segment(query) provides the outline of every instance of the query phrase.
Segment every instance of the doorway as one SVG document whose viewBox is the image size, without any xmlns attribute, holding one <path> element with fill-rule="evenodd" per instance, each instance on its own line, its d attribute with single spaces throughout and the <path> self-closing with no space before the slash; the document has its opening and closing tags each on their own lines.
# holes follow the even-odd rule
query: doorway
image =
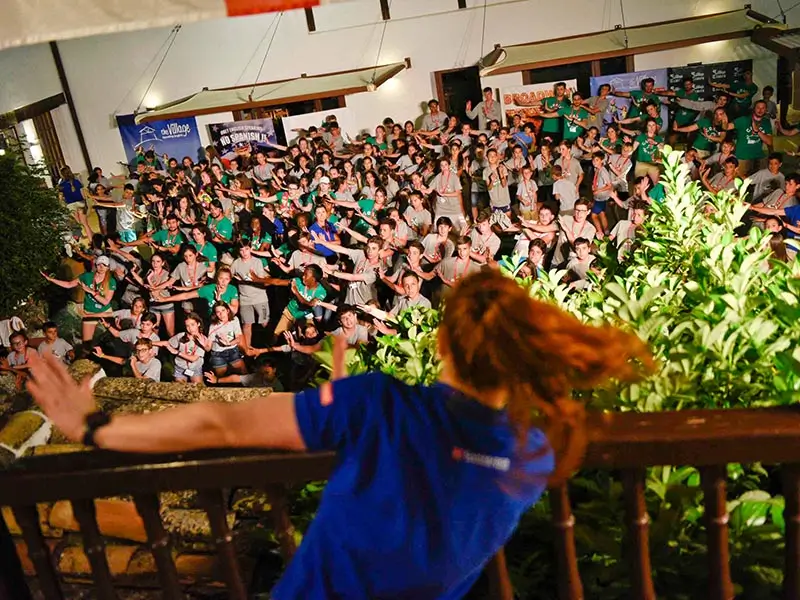
<svg viewBox="0 0 800 600">
<path fill-rule="evenodd" d="M 434 72 L 438 98 L 442 109 L 448 116 L 457 116 L 460 122 L 471 122 L 466 115 L 466 102 L 471 101 L 474 105 L 481 101 L 481 82 L 478 66 L 473 66 L 465 68 Z"/>
</svg>

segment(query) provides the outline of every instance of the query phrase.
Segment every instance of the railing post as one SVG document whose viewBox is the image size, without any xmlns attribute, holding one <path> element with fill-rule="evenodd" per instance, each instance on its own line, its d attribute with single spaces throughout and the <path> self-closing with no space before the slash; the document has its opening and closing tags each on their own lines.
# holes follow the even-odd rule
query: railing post
<svg viewBox="0 0 800 600">
<path fill-rule="evenodd" d="M 785 499 L 784 517 L 785 527 L 785 562 L 783 587 L 785 600 L 795 600 L 800 597 L 800 463 L 782 465 L 783 492 Z"/>
<path fill-rule="evenodd" d="M 31 595 L 25 580 L 24 573 L 13 541 L 4 519 L 0 515 L 0 600 L 31 600 Z"/>
<path fill-rule="evenodd" d="M 52 555 L 39 526 L 38 510 L 35 506 L 16 506 L 12 507 L 15 518 L 21 529 L 23 538 L 27 546 L 29 556 L 36 570 L 36 576 L 45 600 L 63 600 L 63 595 L 56 571 Z"/>
<path fill-rule="evenodd" d="M 247 600 L 247 593 L 233 543 L 233 537 L 227 522 L 226 513 L 221 490 L 203 490 L 198 494 L 209 518 L 210 528 L 216 544 L 227 585 L 230 600 Z"/>
<path fill-rule="evenodd" d="M 285 485 L 271 485 L 266 488 L 271 507 L 270 514 L 276 537 L 278 539 L 282 556 L 286 564 L 292 559 L 297 547 L 294 534 L 294 528 L 290 516 L 288 499 Z"/>
<path fill-rule="evenodd" d="M 502 547 L 490 560 L 485 569 L 489 582 L 489 598 L 492 600 L 514 600 L 514 594 L 508 571 L 504 549 Z"/>
<path fill-rule="evenodd" d="M 163 595 L 166 600 L 180 600 L 183 596 L 180 585 L 176 566 L 172 554 L 172 545 L 168 534 L 164 529 L 159 510 L 160 504 L 159 497 L 155 494 L 138 494 L 133 496 L 137 510 L 143 521 L 148 539 L 149 546 L 154 558 Z"/>
<path fill-rule="evenodd" d="M 633 594 L 635 598 L 643 600 L 655 600 L 655 593 L 653 585 L 649 546 L 649 525 L 650 521 L 645 502 L 645 469 L 627 469 L 622 472 L 622 476 L 626 521 L 626 540 L 625 549 L 629 556 L 632 578 Z"/>
<path fill-rule="evenodd" d="M 567 485 L 566 483 L 549 491 L 549 496 L 552 512 L 553 523 L 556 529 L 555 541 L 558 567 L 558 588 L 560 600 L 583 600 L 584 594 L 577 563 L 574 534 L 574 518 L 571 509 Z"/>
<path fill-rule="evenodd" d="M 708 544 L 709 568 L 709 600 L 730 600 L 734 598 L 734 592 L 731 578 L 729 560 L 728 517 L 726 491 L 726 466 L 721 466 L 700 467 L 701 481 L 704 492 L 705 516 Z"/>
</svg>

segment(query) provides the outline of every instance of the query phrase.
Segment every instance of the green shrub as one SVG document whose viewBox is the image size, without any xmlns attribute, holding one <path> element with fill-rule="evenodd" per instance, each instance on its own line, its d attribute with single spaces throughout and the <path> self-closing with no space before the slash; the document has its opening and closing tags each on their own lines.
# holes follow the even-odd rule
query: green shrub
<svg viewBox="0 0 800 600">
<path fill-rule="evenodd" d="M 64 243 L 62 236 L 64 231 L 68 231 L 66 210 L 55 191 L 46 187 L 37 170 L 27 167 L 18 160 L 15 153 L 10 152 L 0 157 L 0 197 L 3 203 L 3 217 L 0 221 L 0 278 L 3 288 L 0 298 L 0 315 L 16 314 L 20 305 L 45 288 L 47 284 L 39 272 L 53 266 Z"/>
</svg>

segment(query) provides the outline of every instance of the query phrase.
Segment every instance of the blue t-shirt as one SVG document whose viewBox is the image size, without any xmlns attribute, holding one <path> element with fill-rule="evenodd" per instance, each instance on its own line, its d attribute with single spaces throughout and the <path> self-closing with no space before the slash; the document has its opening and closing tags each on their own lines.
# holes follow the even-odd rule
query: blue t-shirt
<svg viewBox="0 0 800 600">
<path fill-rule="evenodd" d="M 785 207 L 784 210 L 787 221 L 796 226 L 800 220 L 800 205 Z"/>
<path fill-rule="evenodd" d="M 331 223 L 328 224 L 329 226 L 327 230 L 322 228 L 316 221 L 309 227 L 309 231 L 314 232 L 322 236 L 327 241 L 335 241 L 335 231 Z M 334 255 L 335 252 L 320 244 L 315 244 L 315 251 L 326 258 Z"/>
<path fill-rule="evenodd" d="M 78 179 L 68 180 L 62 179 L 58 184 L 59 189 L 62 193 L 66 204 L 71 204 L 77 202 L 83 202 L 84 200 L 82 193 L 83 184 Z"/>
<path fill-rule="evenodd" d="M 455 599 L 465 596 L 490 558 L 507 542 L 523 513 L 539 499 L 555 461 L 542 431 L 532 430 L 526 448 L 519 448 L 504 411 L 495 411 L 441 383 L 431 387 L 409 386 L 379 372 L 338 380 L 333 385 L 333 403 L 322 407 L 318 389 L 297 393 L 295 405 L 300 432 L 309 451 L 337 451 L 339 461 L 324 491 L 320 508 L 292 562 L 272 592 L 274 600 L 325 598 L 371 599 L 376 598 Z"/>
</svg>

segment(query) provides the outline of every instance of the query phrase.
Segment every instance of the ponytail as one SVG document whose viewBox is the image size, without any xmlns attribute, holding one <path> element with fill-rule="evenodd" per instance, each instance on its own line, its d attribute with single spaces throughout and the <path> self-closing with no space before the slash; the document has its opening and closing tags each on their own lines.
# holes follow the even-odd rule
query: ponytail
<svg viewBox="0 0 800 600">
<path fill-rule="evenodd" d="M 583 404 L 572 398 L 573 389 L 589 389 L 611 378 L 626 381 L 640 379 L 643 369 L 652 367 L 652 358 L 644 343 L 635 336 L 612 326 L 590 327 L 553 305 L 532 299 L 527 289 L 496 271 L 481 271 L 459 281 L 448 297 L 440 329 L 440 347 L 452 364 L 455 376 L 475 393 L 477 400 L 501 392 L 509 419 L 521 447 L 526 447 L 530 430 L 541 425 L 555 457 L 555 468 L 549 478 L 550 485 L 562 483 L 577 469 L 583 457 L 587 443 L 586 418 Z"/>
</svg>

